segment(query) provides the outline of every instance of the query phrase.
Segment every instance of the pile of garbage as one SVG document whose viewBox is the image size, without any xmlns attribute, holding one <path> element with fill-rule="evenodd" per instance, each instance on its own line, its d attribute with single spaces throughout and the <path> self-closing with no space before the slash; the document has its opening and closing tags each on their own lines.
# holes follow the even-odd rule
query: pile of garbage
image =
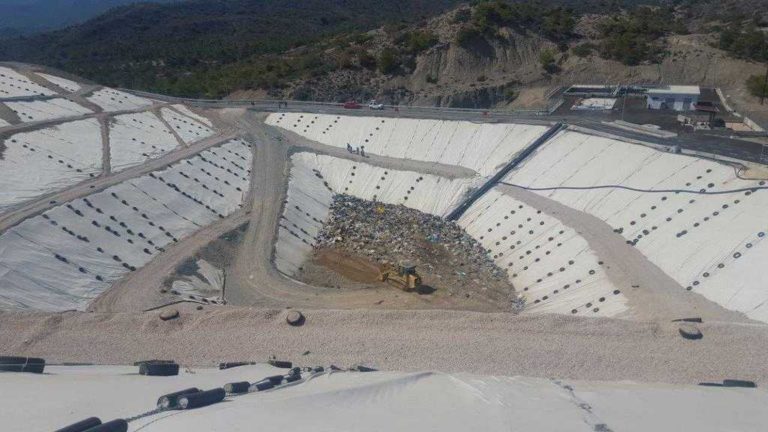
<svg viewBox="0 0 768 432">
<path fill-rule="evenodd" d="M 317 238 L 316 249 L 336 248 L 352 254 L 363 256 L 379 263 L 408 263 L 416 265 L 418 271 L 426 283 L 439 290 L 445 290 L 451 295 L 461 295 L 467 298 L 476 295 L 497 301 L 511 302 L 516 299 L 513 288 L 508 279 L 507 273 L 493 262 L 482 245 L 470 236 L 456 223 L 400 205 L 392 205 L 364 200 L 340 193 L 334 197 L 329 217 Z"/>
</svg>

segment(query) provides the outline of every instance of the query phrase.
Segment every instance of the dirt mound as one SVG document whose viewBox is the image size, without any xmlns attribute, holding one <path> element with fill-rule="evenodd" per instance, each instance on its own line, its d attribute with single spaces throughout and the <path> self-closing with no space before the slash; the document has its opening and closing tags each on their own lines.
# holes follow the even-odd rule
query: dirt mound
<svg viewBox="0 0 768 432">
<path fill-rule="evenodd" d="M 334 199 L 329 217 L 319 235 L 314 255 L 298 277 L 309 284 L 338 288 L 380 288 L 385 285 L 377 280 L 379 267 L 385 263 L 409 262 L 415 264 L 425 286 L 420 292 L 442 297 L 471 298 L 499 306 L 510 306 L 516 295 L 505 271 L 496 266 L 488 257 L 484 248 L 456 224 L 428 214 L 399 205 L 390 205 L 358 199 L 345 195 L 337 195 Z"/>
</svg>

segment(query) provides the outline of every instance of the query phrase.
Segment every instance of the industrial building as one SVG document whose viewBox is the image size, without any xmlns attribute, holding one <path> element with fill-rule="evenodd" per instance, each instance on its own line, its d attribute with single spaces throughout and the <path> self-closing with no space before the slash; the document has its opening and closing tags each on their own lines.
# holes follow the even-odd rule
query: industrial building
<svg viewBox="0 0 768 432">
<path fill-rule="evenodd" d="M 690 111 L 695 110 L 695 106 L 698 102 L 701 92 L 699 86 L 681 86 L 673 85 L 650 89 L 646 92 L 647 98 L 647 106 L 649 109 L 683 111 Z"/>
</svg>

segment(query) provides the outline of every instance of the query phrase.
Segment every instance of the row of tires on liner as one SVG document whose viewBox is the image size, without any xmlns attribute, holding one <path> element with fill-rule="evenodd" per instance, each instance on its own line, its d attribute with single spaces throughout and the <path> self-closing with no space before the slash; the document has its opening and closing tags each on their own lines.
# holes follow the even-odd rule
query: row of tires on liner
<svg viewBox="0 0 768 432">
<path fill-rule="evenodd" d="M 287 374 L 270 376 L 253 383 L 245 381 L 225 384 L 223 387 L 205 390 L 194 387 L 189 388 L 161 396 L 156 403 L 156 410 L 147 414 L 173 410 L 188 410 L 208 406 L 223 401 L 227 395 L 234 396 L 273 389 L 302 379 L 301 368 L 293 367 Z M 98 417 L 91 417 L 60 429 L 54 432 L 127 432 L 130 420 L 118 419 L 103 423 Z M 172 376 L 178 374 L 179 365 L 172 361 L 160 360 L 149 360 L 135 363 L 139 366 L 141 375 L 158 376 Z M 317 367 L 310 370 L 315 373 L 324 372 L 322 367 Z M 290 362 L 279 362 L 281 365 L 291 367 Z"/>
</svg>

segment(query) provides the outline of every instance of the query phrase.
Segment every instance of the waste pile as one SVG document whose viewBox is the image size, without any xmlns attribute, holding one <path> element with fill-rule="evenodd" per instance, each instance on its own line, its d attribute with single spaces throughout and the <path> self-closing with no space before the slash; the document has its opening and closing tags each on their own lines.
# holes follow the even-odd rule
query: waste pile
<svg viewBox="0 0 768 432">
<path fill-rule="evenodd" d="M 400 205 L 392 205 L 359 199 L 348 195 L 340 194 L 334 197 L 329 217 L 317 238 L 316 249 L 335 248 L 354 255 L 363 256 L 380 264 L 389 263 L 397 264 L 407 262 L 416 266 L 425 283 L 435 289 L 444 291 L 449 296 L 478 297 L 508 305 L 517 299 L 505 270 L 501 269 L 491 260 L 483 246 L 469 235 L 456 223 Z"/>
</svg>

